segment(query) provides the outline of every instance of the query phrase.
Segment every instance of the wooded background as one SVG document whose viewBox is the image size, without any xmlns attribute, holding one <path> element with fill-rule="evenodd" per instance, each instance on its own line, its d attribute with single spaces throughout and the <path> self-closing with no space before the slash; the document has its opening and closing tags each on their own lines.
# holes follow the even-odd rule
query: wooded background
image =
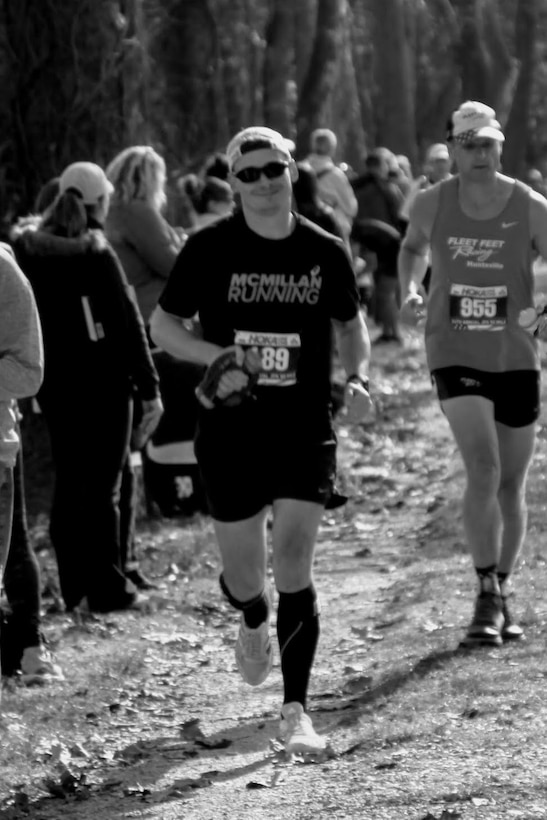
<svg viewBox="0 0 547 820">
<path fill-rule="evenodd" d="M 339 137 L 339 157 L 359 171 L 367 151 L 380 144 L 409 157 L 417 173 L 427 144 L 444 139 L 446 121 L 452 109 L 465 99 L 479 99 L 495 107 L 505 129 L 504 171 L 522 177 L 528 165 L 547 166 L 547 0 L 118 0 L 0 0 L 0 167 L 1 215 L 5 221 L 30 210 L 39 187 L 72 161 L 89 159 L 105 166 L 120 149 L 131 144 L 152 144 L 165 158 L 171 176 L 197 170 L 209 153 L 223 148 L 238 128 L 259 123 L 275 127 L 296 142 L 298 155 L 306 154 L 310 130 L 321 125 L 332 128 Z"/>
</svg>

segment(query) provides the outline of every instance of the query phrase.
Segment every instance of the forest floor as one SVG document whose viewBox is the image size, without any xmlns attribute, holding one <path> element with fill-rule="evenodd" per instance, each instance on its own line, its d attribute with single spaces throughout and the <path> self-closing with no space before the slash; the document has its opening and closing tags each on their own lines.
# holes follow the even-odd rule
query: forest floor
<svg viewBox="0 0 547 820">
<path fill-rule="evenodd" d="M 526 819 L 547 817 L 547 657 L 547 567 L 544 540 L 547 511 L 547 425 L 538 423 L 538 444 L 528 484 L 529 532 L 515 584 L 515 611 L 526 631 L 526 641 L 493 649 L 462 651 L 458 644 L 472 613 L 476 583 L 463 540 L 460 509 L 463 469 L 430 386 L 420 335 L 408 332 L 403 349 L 375 346 L 371 378 L 378 409 L 375 423 L 351 429 L 340 424 L 340 481 L 352 497 L 344 508 L 326 514 L 318 542 L 315 577 L 321 603 L 322 633 L 311 686 L 310 709 L 316 729 L 330 738 L 326 753 L 316 758 L 287 757 L 276 739 L 281 691 L 278 658 L 268 682 L 252 690 L 237 677 L 233 655 L 238 618 L 222 600 L 217 585 L 219 566 L 209 520 L 141 522 L 139 537 L 145 568 L 160 584 L 143 613 L 119 613 L 77 621 L 65 614 L 46 614 L 44 626 L 67 681 L 31 689 L 12 682 L 4 686 L 0 727 L 0 820 L 69 820 L 176 820 L 309 820 L 346 818 L 372 820 Z M 36 498 L 31 498 L 33 532 L 44 573 L 46 606 L 54 583 L 44 515 L 36 515 Z"/>
</svg>

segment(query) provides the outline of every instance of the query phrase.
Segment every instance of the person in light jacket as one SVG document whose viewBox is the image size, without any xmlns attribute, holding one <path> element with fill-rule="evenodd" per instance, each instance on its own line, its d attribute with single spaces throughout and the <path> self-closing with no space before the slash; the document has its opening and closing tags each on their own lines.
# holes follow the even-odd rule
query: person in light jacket
<svg viewBox="0 0 547 820">
<path fill-rule="evenodd" d="M 183 232 L 172 227 L 162 215 L 167 200 L 165 191 L 166 169 L 164 159 L 150 146 L 131 146 L 119 153 L 106 168 L 106 175 L 113 187 L 112 198 L 105 225 L 106 234 L 119 258 L 130 285 L 135 289 L 138 305 L 146 325 L 162 291 L 184 240 Z"/>
<path fill-rule="evenodd" d="M 9 248 L 2 243 L 0 247 L 0 585 L 5 571 L 10 542 L 13 508 L 13 472 L 19 448 L 16 399 L 34 395 L 38 391 L 43 377 L 43 351 L 41 331 L 38 313 L 31 287 L 16 262 Z"/>
<path fill-rule="evenodd" d="M 19 447 L 19 437 L 17 431 L 16 399 L 34 395 L 39 389 L 43 375 L 43 349 L 39 317 L 31 287 L 16 262 L 8 246 L 0 242 L 0 582 L 6 564 L 11 528 L 13 493 L 13 472 Z"/>
</svg>

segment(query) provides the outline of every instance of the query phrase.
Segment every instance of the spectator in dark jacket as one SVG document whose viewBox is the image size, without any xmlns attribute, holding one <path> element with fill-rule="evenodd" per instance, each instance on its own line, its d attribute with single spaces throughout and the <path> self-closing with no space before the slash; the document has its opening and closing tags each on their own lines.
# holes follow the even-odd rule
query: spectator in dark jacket
<svg viewBox="0 0 547 820">
<path fill-rule="evenodd" d="M 56 478 L 50 521 L 50 534 L 57 558 L 61 590 L 68 611 L 84 603 L 92 610 L 103 612 L 130 607 L 137 603 L 137 592 L 121 570 L 119 493 L 123 466 L 127 459 L 131 427 L 133 390 L 137 390 L 143 404 L 142 436 L 148 435 L 158 422 L 162 411 L 157 374 L 152 361 L 142 319 L 120 263 L 102 231 L 112 188 L 101 168 L 89 162 L 71 164 L 60 177 L 60 195 L 44 215 L 16 232 L 13 242 L 16 255 L 34 290 L 43 329 L 45 357 L 45 378 L 37 397 L 49 431 Z"/>
<path fill-rule="evenodd" d="M 293 184 L 293 196 L 297 209 L 300 214 L 329 232 L 343 239 L 342 231 L 334 214 L 333 208 L 325 204 L 319 196 L 317 176 L 311 165 L 306 162 L 297 162 L 298 177 Z"/>
<path fill-rule="evenodd" d="M 401 227 L 400 211 L 404 200 L 402 193 L 394 181 L 390 179 L 390 166 L 388 150 L 380 147 L 370 153 L 365 162 L 366 172 L 353 181 L 353 185 L 358 204 L 356 220 L 367 219 L 372 219 L 384 222 L 398 229 Z"/>
<path fill-rule="evenodd" d="M 400 214 L 404 199 L 400 189 L 389 177 L 391 153 L 388 149 L 381 147 L 370 153 L 366 160 L 366 173 L 355 180 L 353 184 L 358 203 L 358 213 L 353 225 L 353 238 L 361 244 L 362 249 L 374 252 L 378 262 L 374 274 L 373 315 L 382 332 L 374 339 L 373 343 L 395 342 L 400 344 L 401 338 L 399 326 L 399 291 L 397 273 L 397 256 L 400 242 L 402 222 Z"/>
</svg>

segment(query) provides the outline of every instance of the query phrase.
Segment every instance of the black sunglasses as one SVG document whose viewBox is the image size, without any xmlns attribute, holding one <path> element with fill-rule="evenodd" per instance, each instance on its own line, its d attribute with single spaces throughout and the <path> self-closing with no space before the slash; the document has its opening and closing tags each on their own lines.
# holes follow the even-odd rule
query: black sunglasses
<svg viewBox="0 0 547 820">
<path fill-rule="evenodd" d="M 237 179 L 244 183 L 250 183 L 257 182 L 263 174 L 269 180 L 281 177 L 288 166 L 288 162 L 279 162 L 273 161 L 261 167 L 257 167 L 249 166 L 234 174 Z"/>
</svg>

